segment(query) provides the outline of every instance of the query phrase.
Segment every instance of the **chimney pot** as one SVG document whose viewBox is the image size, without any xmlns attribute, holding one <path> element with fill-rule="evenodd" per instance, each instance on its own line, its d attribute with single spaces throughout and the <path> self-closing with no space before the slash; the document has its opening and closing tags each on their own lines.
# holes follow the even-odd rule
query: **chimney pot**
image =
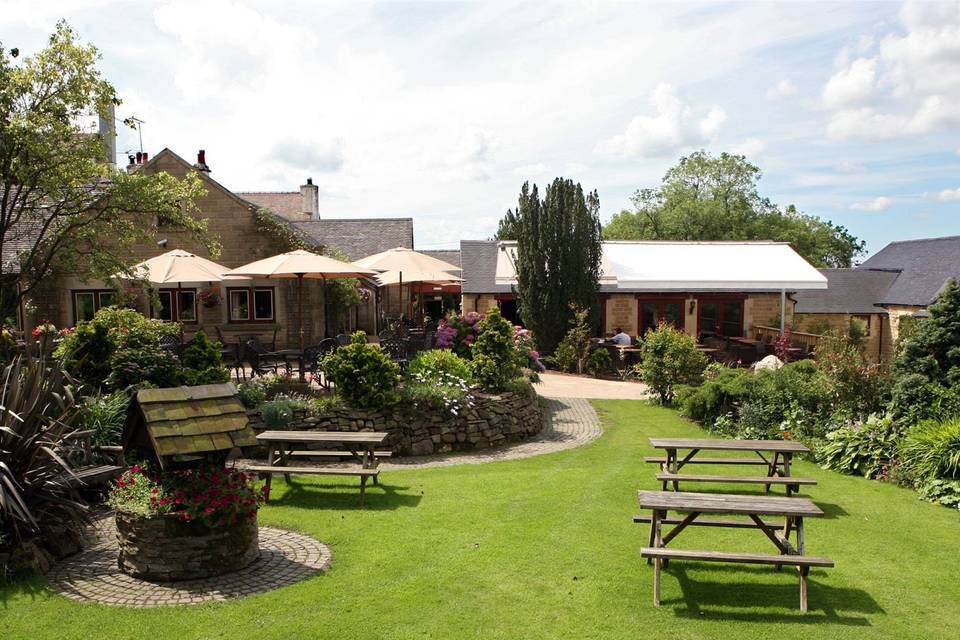
<svg viewBox="0 0 960 640">
<path fill-rule="evenodd" d="M 319 220 L 319 191 L 318 186 L 313 184 L 312 178 L 308 178 L 305 185 L 301 185 L 300 190 L 302 202 L 302 212 L 310 216 L 310 220 Z"/>
<path fill-rule="evenodd" d="M 143 153 L 138 151 L 135 158 L 138 165 L 142 163 Z"/>
<path fill-rule="evenodd" d="M 148 160 L 148 154 L 147 152 L 143 152 L 143 156 L 142 161 L 145 165 L 146 164 Z"/>
<path fill-rule="evenodd" d="M 197 170 L 206 173 L 210 173 L 210 167 L 206 164 L 205 155 L 205 149 L 199 149 L 197 156 L 197 162 L 194 166 Z"/>
</svg>

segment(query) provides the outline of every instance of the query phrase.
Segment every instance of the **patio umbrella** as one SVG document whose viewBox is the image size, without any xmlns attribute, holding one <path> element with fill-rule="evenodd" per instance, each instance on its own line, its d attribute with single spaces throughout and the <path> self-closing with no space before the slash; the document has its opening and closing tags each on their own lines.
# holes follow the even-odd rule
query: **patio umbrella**
<svg viewBox="0 0 960 640">
<path fill-rule="evenodd" d="M 463 279 L 448 272 L 444 271 L 430 271 L 408 272 L 405 274 L 400 271 L 392 270 L 381 273 L 377 278 L 378 283 L 382 286 L 399 283 L 402 287 L 405 278 L 411 292 L 410 296 L 412 299 L 412 292 L 413 284 L 449 285 L 462 283 Z M 420 307 L 419 312 L 422 317 L 423 313 L 423 292 L 421 285 L 420 292 Z"/>
<path fill-rule="evenodd" d="M 299 346 L 302 353 L 304 347 L 303 312 L 302 293 L 304 278 L 325 280 L 329 278 L 368 278 L 376 275 L 376 271 L 347 262 L 342 262 L 333 258 L 316 254 L 303 250 L 296 250 L 253 262 L 232 270 L 230 275 L 270 278 L 296 278 L 298 282 L 298 313 L 300 328 Z"/>
<path fill-rule="evenodd" d="M 238 277 L 229 276 L 231 269 L 210 260 L 180 249 L 174 249 L 139 263 L 131 268 L 134 278 L 161 285 L 168 284 L 176 284 L 178 291 L 177 307 L 181 304 L 179 292 L 183 283 L 206 282 L 218 282 L 228 279 L 242 279 Z M 129 275 L 125 273 L 118 273 L 113 277 L 119 279 L 129 279 Z"/>
<path fill-rule="evenodd" d="M 403 307 L 402 295 L 404 280 L 408 283 L 433 281 L 438 274 L 446 274 L 451 278 L 456 278 L 447 272 L 460 272 L 462 270 L 457 266 L 419 252 L 403 247 L 397 247 L 356 261 L 357 265 L 377 270 L 383 272 L 396 272 L 396 283 L 400 285 L 401 299 L 401 311 Z M 387 283 L 381 282 L 381 284 L 394 284 L 394 282 Z"/>
</svg>

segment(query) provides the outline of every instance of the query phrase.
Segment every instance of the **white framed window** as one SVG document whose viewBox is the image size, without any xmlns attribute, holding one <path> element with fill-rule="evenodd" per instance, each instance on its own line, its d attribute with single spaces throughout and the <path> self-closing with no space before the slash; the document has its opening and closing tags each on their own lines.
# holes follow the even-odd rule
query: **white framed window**
<svg viewBox="0 0 960 640">
<path fill-rule="evenodd" d="M 273 287 L 254 287 L 252 288 L 234 288 L 228 289 L 228 317 L 231 322 L 271 322 L 275 320 L 274 291 Z"/>
<path fill-rule="evenodd" d="M 78 323 L 82 321 L 90 321 L 101 308 L 112 306 L 116 304 L 118 299 L 116 291 L 110 290 L 75 290 L 72 292 L 74 312 L 74 324 Z"/>
</svg>

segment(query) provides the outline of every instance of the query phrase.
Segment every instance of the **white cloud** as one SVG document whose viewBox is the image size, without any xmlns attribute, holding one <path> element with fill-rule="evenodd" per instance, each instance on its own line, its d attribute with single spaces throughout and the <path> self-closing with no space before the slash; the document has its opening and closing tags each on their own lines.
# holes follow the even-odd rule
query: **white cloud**
<svg viewBox="0 0 960 640">
<path fill-rule="evenodd" d="M 788 79 L 782 79 L 768 89 L 766 95 L 768 99 L 774 100 L 793 96 L 798 93 L 797 87 Z"/>
<path fill-rule="evenodd" d="M 952 189 L 947 188 L 941 191 L 937 195 L 937 199 L 944 202 L 951 202 L 960 200 L 960 188 Z"/>
<path fill-rule="evenodd" d="M 828 107 L 837 108 L 860 105 L 868 102 L 872 96 L 876 81 L 877 59 L 857 58 L 849 66 L 838 71 L 830 78 L 823 90 L 823 101 Z"/>
<path fill-rule="evenodd" d="M 960 125 L 960 41 L 960 3 L 910 2 L 904 4 L 899 14 L 901 27 L 878 39 L 862 36 L 856 47 L 845 47 L 837 57 L 838 70 L 825 84 L 822 97 L 824 105 L 835 111 L 827 124 L 828 135 L 838 139 L 888 140 L 901 137 L 920 136 L 945 130 Z"/>
<path fill-rule="evenodd" d="M 709 142 L 715 138 L 726 119 L 726 114 L 718 105 L 707 108 L 692 107 L 676 97 L 674 86 L 663 83 L 656 87 L 650 95 L 649 102 L 656 115 L 638 115 L 631 119 L 624 133 L 602 141 L 594 148 L 597 153 L 616 156 L 639 157 L 656 157 L 675 153 L 684 148 Z"/>
<path fill-rule="evenodd" d="M 515 168 L 512 173 L 517 176 L 522 177 L 538 177 L 548 173 L 549 169 L 547 165 L 542 162 L 537 162 L 537 163 L 521 165 Z"/>
<path fill-rule="evenodd" d="M 752 160 L 761 155 L 766 151 L 768 145 L 765 141 L 757 138 L 748 138 L 730 148 L 733 153 L 745 156 L 748 160 Z"/>
<path fill-rule="evenodd" d="M 891 198 L 880 196 L 870 200 L 857 202 L 853 203 L 850 208 L 855 210 L 873 212 L 878 212 L 887 210 L 893 203 Z"/>
</svg>

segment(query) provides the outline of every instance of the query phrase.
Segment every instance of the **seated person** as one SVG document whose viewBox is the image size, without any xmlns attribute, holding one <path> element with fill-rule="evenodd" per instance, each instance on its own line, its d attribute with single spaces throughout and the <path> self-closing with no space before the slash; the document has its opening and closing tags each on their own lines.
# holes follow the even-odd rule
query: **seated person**
<svg viewBox="0 0 960 640">
<path fill-rule="evenodd" d="M 629 346 L 632 344 L 632 340 L 631 336 L 623 332 L 622 328 L 618 327 L 616 330 L 616 334 L 611 338 L 610 338 L 608 342 L 623 346 Z"/>
</svg>

